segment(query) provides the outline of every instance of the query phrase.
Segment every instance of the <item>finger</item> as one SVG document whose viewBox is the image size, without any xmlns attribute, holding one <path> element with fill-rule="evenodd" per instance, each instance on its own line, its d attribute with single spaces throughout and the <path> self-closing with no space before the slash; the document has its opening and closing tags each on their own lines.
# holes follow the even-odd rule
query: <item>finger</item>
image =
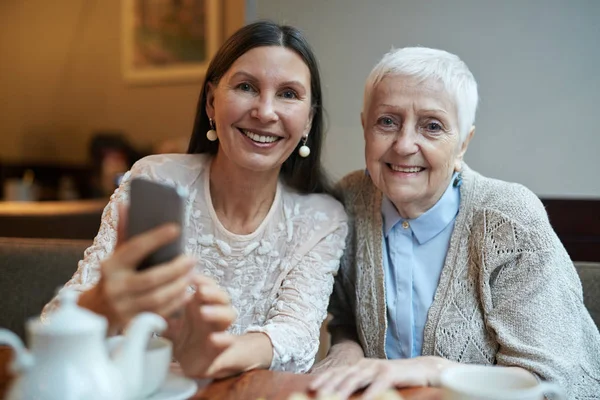
<svg viewBox="0 0 600 400">
<path fill-rule="evenodd" d="M 202 286 L 208 285 L 209 286 L 218 286 L 218 285 L 215 280 L 205 275 L 201 274 L 195 274 L 193 277 L 193 281 L 195 286 L 199 289 Z"/>
<path fill-rule="evenodd" d="M 197 291 L 196 296 L 198 300 L 201 304 L 212 305 L 226 305 L 230 304 L 230 300 L 229 295 L 225 291 L 215 284 L 216 285 L 205 285 L 199 286 Z"/>
<path fill-rule="evenodd" d="M 117 264 L 127 266 L 132 270 L 138 265 L 149 255 L 163 246 L 173 241 L 177 238 L 181 231 L 180 227 L 175 224 L 166 224 L 130 238 L 125 242 L 116 250 L 112 259 Z"/>
<path fill-rule="evenodd" d="M 158 312 L 159 309 L 167 308 L 175 303 L 179 306 L 183 306 L 177 300 L 186 293 L 187 288 L 189 284 L 188 276 L 184 276 L 174 281 L 166 284 L 165 284 L 140 296 L 130 297 L 129 301 L 132 311 L 137 312 L 147 311 L 154 312 Z"/>
<path fill-rule="evenodd" d="M 140 293 L 147 292 L 179 279 L 185 277 L 188 286 L 192 284 L 192 277 L 190 273 L 194 266 L 195 262 L 193 258 L 183 255 L 181 255 L 174 260 L 166 264 L 158 265 L 128 277 L 124 284 L 129 292 L 134 293 Z"/>
<path fill-rule="evenodd" d="M 128 219 L 128 206 L 123 203 L 117 203 L 117 235 L 116 248 L 120 247 L 127 239 L 127 235 L 126 231 Z"/>
<path fill-rule="evenodd" d="M 206 305 L 200 307 L 200 314 L 202 322 L 210 325 L 213 330 L 218 331 L 227 329 L 235 319 L 237 316 L 237 314 L 233 308 L 229 306 L 223 305 Z"/>
<path fill-rule="evenodd" d="M 229 347 L 233 344 L 235 337 L 236 336 L 227 332 L 214 332 L 209 335 L 209 340 L 213 348 L 221 351 Z"/>
<path fill-rule="evenodd" d="M 174 319 L 172 317 L 176 312 L 181 310 L 187 302 L 189 302 L 193 296 L 193 293 L 188 292 L 184 288 L 184 292 L 181 294 L 176 294 L 174 298 L 168 301 L 166 305 L 158 310 L 157 314 L 165 318 L 165 319 L 169 318 Z"/>
<path fill-rule="evenodd" d="M 335 369 L 333 368 L 331 369 L 327 369 L 324 371 L 314 379 L 313 379 L 309 385 L 309 389 L 314 391 L 318 391 L 323 385 L 323 384 L 329 380 L 331 376 Z M 323 361 L 327 361 L 327 358 L 326 360 Z"/>
<path fill-rule="evenodd" d="M 327 381 L 323 383 L 317 391 L 319 395 L 326 395 L 336 393 L 338 388 L 343 381 L 350 375 L 355 371 L 356 367 L 344 367 L 333 369 L 332 372 L 333 372 Z"/>
<path fill-rule="evenodd" d="M 375 380 L 367 389 L 364 393 L 361 399 L 366 400 L 372 400 L 387 390 L 393 387 L 392 382 L 387 375 L 383 374 L 375 378 Z"/>
<path fill-rule="evenodd" d="M 352 393 L 369 385 L 373 380 L 377 379 L 375 374 L 374 368 L 371 367 L 366 369 L 357 369 L 351 373 L 346 376 L 346 379 L 339 384 L 335 391 L 341 398 L 345 399 L 349 397 Z"/>
</svg>

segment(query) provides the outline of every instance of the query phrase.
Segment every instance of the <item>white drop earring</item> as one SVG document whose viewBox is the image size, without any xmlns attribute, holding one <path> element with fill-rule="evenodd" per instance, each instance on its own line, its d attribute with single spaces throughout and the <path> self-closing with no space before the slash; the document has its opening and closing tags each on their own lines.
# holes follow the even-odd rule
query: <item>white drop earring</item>
<svg viewBox="0 0 600 400">
<path fill-rule="evenodd" d="M 207 130 L 206 136 L 209 141 L 213 142 L 217 140 L 218 138 L 215 128 L 213 120 L 210 118 L 209 117 L 209 121 L 211 129 L 208 132 Z"/>
<path fill-rule="evenodd" d="M 308 136 L 304 136 L 303 140 L 303 144 L 299 149 L 299 155 L 304 158 L 308 157 L 310 154 L 310 149 L 306 144 L 306 143 Z"/>
</svg>

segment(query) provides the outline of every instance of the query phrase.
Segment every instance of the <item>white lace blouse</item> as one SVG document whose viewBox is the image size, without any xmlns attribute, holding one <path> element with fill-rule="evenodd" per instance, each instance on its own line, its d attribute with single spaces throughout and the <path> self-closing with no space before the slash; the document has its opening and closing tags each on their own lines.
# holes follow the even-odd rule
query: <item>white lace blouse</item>
<svg viewBox="0 0 600 400">
<path fill-rule="evenodd" d="M 81 291 L 89 290 L 99 279 L 99 263 L 113 251 L 116 241 L 117 203 L 127 202 L 131 177 L 138 176 L 186 188 L 189 192 L 184 223 L 185 253 L 197 259 L 195 270 L 215 279 L 228 293 L 239 316 L 228 331 L 235 334 L 251 332 L 263 332 L 270 338 L 274 352 L 271 369 L 305 373 L 311 366 L 319 346 L 319 329 L 325 317 L 334 277 L 337 272 L 347 233 L 346 214 L 341 204 L 328 195 L 318 194 L 305 195 L 295 192 L 280 182 L 270 211 L 255 232 L 245 235 L 231 233 L 218 221 L 209 192 L 210 155 L 154 155 L 138 161 L 124 177 L 120 186 L 112 196 L 103 213 L 99 233 L 78 264 L 78 270 L 65 286 Z M 55 298 L 44 308 L 44 314 L 55 307 Z"/>
</svg>

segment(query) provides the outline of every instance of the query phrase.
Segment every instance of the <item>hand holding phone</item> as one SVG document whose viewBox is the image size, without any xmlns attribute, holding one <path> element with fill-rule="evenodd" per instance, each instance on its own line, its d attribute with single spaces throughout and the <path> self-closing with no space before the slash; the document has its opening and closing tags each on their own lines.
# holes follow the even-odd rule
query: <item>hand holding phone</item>
<svg viewBox="0 0 600 400">
<path fill-rule="evenodd" d="M 127 237 L 130 238 L 157 227 L 169 223 L 174 223 L 183 228 L 184 200 L 187 195 L 184 190 L 142 178 L 133 178 L 130 182 L 130 203 L 127 227 Z M 182 233 L 175 240 L 161 247 L 147 257 L 138 265 L 137 270 L 143 270 L 173 260 L 183 252 Z"/>
</svg>

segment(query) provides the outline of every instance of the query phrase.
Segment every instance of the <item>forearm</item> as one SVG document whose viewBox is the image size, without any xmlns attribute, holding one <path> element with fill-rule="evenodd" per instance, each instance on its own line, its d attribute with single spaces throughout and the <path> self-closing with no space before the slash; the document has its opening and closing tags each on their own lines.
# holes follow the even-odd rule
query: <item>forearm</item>
<svg viewBox="0 0 600 400">
<path fill-rule="evenodd" d="M 330 328 L 331 340 L 332 345 L 329 352 L 331 354 L 342 351 L 346 352 L 358 358 L 364 357 L 364 352 L 357 336 L 356 331 L 353 327 L 344 325 L 345 326 L 338 326 Z"/>
<path fill-rule="evenodd" d="M 273 356 L 273 348 L 269 338 L 266 334 L 260 333 L 247 333 L 236 338 L 234 343 L 219 355 L 208 369 L 207 375 L 214 378 L 222 378 L 255 369 L 269 369 Z"/>
</svg>

